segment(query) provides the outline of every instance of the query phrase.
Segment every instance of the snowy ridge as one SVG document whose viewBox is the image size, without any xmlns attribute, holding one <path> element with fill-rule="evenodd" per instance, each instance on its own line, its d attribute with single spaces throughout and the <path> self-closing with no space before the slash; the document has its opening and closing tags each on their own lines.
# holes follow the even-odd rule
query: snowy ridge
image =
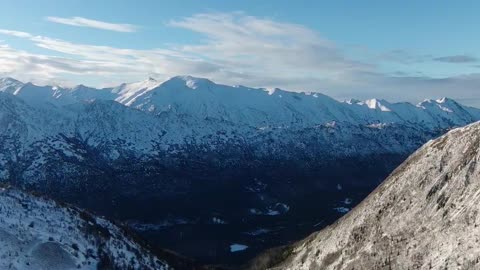
<svg viewBox="0 0 480 270">
<path fill-rule="evenodd" d="M 480 269 L 480 248 L 478 244 L 480 240 L 480 215 L 478 215 L 480 202 L 480 122 L 465 127 L 453 130 L 443 137 L 427 143 L 399 167 L 373 192 L 364 201 L 345 216 L 332 225 L 302 241 L 290 249 L 288 258 L 272 269 L 463 269 Z M 267 266 L 258 263 L 253 269 L 262 269 Z"/>
<path fill-rule="evenodd" d="M 207 79 L 197 78 L 189 76 L 177 76 L 162 82 L 150 78 L 145 81 L 121 85 L 111 88 L 96 89 L 81 85 L 71 88 L 62 88 L 54 86 L 37 86 L 30 83 L 25 84 L 10 78 L 0 79 L 0 92 L 13 94 L 23 99 L 26 103 L 36 105 L 40 102 L 47 102 L 62 106 L 80 102 L 98 100 L 114 100 L 124 105 L 157 114 L 172 112 L 178 115 L 185 115 L 202 119 L 209 118 L 231 122 L 235 124 L 243 124 L 258 128 L 265 126 L 296 126 L 307 127 L 316 124 L 323 124 L 333 121 L 354 124 L 389 123 L 407 123 L 416 122 L 431 128 L 465 124 L 469 121 L 480 119 L 480 110 L 463 106 L 450 99 L 444 98 L 437 100 L 427 100 L 417 105 L 406 103 L 390 103 L 384 100 L 373 99 L 364 101 L 351 100 L 346 102 L 339 102 L 327 96 L 317 93 L 306 92 L 298 93 L 277 89 L 270 91 L 263 89 L 217 84 Z"/>
<path fill-rule="evenodd" d="M 11 78 L 5 77 L 7 78 L 0 78 L 0 92 L 4 92 L 12 94 L 16 93 L 24 84 L 21 82 L 12 78 Z"/>
<path fill-rule="evenodd" d="M 168 265 L 160 260 L 125 234 L 123 230 L 107 221 L 71 207 L 62 206 L 52 201 L 33 196 L 4 186 L 0 190 L 0 240 L 2 244 L 0 248 L 0 269 L 35 269 L 42 270 L 99 269 L 171 269 Z"/>
<path fill-rule="evenodd" d="M 340 158 L 375 155 L 408 154 L 428 140 L 454 127 L 465 125 L 480 119 L 480 110 L 461 105 L 450 99 L 428 100 L 417 105 L 406 103 L 392 103 L 382 100 L 340 102 L 319 93 L 297 93 L 276 89 L 272 91 L 241 86 L 228 86 L 215 83 L 209 80 L 187 76 L 177 76 L 161 83 L 151 78 L 140 83 L 124 84 L 113 88 L 95 89 L 81 85 L 71 88 L 25 84 L 9 78 L 0 80 L 0 123 L 4 129 L 0 130 L 0 179 L 19 181 L 25 183 L 55 178 L 54 172 L 64 172 L 75 180 L 88 168 L 101 166 L 100 170 L 107 168 L 118 168 L 118 164 L 127 161 L 147 162 L 154 160 L 169 164 L 188 157 L 203 162 L 215 162 L 220 166 L 231 164 L 245 163 L 252 159 L 302 160 L 302 164 L 314 164 Z"/>
<path fill-rule="evenodd" d="M 128 105 L 138 96 L 159 86 L 161 83 L 156 80 L 152 78 L 148 78 L 150 79 L 144 81 L 128 84 L 125 83 L 113 88 L 111 91 L 114 94 L 116 94 L 115 99 L 118 102 L 123 104 Z"/>
</svg>

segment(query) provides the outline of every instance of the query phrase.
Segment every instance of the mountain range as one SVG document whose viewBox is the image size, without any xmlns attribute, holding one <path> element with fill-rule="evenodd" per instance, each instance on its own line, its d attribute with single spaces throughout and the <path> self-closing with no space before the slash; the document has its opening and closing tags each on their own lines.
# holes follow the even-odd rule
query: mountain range
<svg viewBox="0 0 480 270">
<path fill-rule="evenodd" d="M 188 76 L 177 76 L 161 82 L 151 78 L 141 82 L 121 84 L 115 87 L 98 89 L 81 85 L 70 88 L 55 86 L 39 86 L 9 78 L 0 79 L 0 126 L 4 127 L 0 132 L 0 179 L 24 189 L 34 190 L 87 209 L 95 213 L 126 222 L 139 233 L 151 240 L 150 244 L 169 248 L 205 262 L 239 263 L 272 246 L 289 243 L 325 226 L 347 212 L 367 195 L 397 166 L 420 146 L 454 128 L 480 120 L 480 110 L 462 105 L 451 99 L 426 100 L 418 104 L 392 103 L 380 99 L 339 101 L 315 92 L 292 92 L 279 89 L 267 89 L 221 85 L 205 79 Z M 242 252 L 230 252 L 232 247 L 247 246 Z"/>
<path fill-rule="evenodd" d="M 363 101 L 352 100 L 340 102 L 319 93 L 296 93 L 278 89 L 270 90 L 216 84 L 209 80 L 179 75 L 161 83 L 151 78 L 142 82 L 121 85 L 113 88 L 95 89 L 81 85 L 71 88 L 62 88 L 54 86 L 38 86 L 8 78 L 0 79 L 1 122 L 6 128 L 0 134 L 3 138 L 1 148 L 0 164 L 27 161 L 31 165 L 18 172 L 11 172 L 6 165 L 0 172 L 2 178 L 34 173 L 38 176 L 35 165 L 48 163 L 50 158 L 45 152 L 52 152 L 82 163 L 86 159 L 73 142 L 84 143 L 84 147 L 100 148 L 105 162 L 110 163 L 133 156 L 142 159 L 151 159 L 163 155 L 177 156 L 181 153 L 201 155 L 214 152 L 218 155 L 225 151 L 252 152 L 255 157 L 293 159 L 302 153 L 314 159 L 322 152 L 322 160 L 327 156 L 342 156 L 398 153 L 403 154 L 411 152 L 429 138 L 439 134 L 450 128 L 467 124 L 480 119 L 480 109 L 463 106 L 451 99 L 427 100 L 416 105 L 408 103 L 395 103 L 374 99 Z M 16 144 L 15 153 L 4 154 L 11 151 L 11 144 Z M 38 149 L 32 153 L 32 148 Z"/>
<path fill-rule="evenodd" d="M 352 99 L 344 102 L 340 102 L 322 94 L 314 92 L 293 92 L 277 89 L 250 88 L 243 86 L 230 86 L 217 84 L 207 79 L 188 76 L 177 76 L 161 82 L 151 78 L 145 81 L 120 85 L 116 87 L 98 89 L 80 85 L 70 88 L 64 88 L 57 86 L 37 86 L 31 83 L 23 83 L 11 78 L 0 78 L 0 92 L 16 95 L 30 105 L 36 106 L 45 103 L 61 106 L 84 102 L 104 100 L 117 102 L 128 107 L 159 115 L 166 114 L 184 115 L 200 119 L 211 119 L 259 128 L 266 127 L 306 127 L 333 122 L 356 124 L 393 123 L 422 123 L 429 128 L 443 128 L 467 122 L 479 115 L 479 110 L 461 105 L 450 99 L 426 100 L 416 105 L 407 102 L 395 103 L 377 99 L 362 101 Z"/>
</svg>

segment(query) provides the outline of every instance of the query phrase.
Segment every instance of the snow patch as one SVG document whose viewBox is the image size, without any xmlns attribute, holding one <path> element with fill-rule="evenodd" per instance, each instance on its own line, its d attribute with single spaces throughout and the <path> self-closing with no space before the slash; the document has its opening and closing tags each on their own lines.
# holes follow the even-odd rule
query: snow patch
<svg viewBox="0 0 480 270">
<path fill-rule="evenodd" d="M 236 244 L 231 244 L 230 247 L 230 252 L 240 252 L 245 250 L 249 247 L 246 245 L 240 244 L 234 243 Z"/>
<path fill-rule="evenodd" d="M 350 208 L 344 207 L 338 207 L 334 208 L 334 210 L 340 213 L 346 213 L 350 211 Z"/>
</svg>

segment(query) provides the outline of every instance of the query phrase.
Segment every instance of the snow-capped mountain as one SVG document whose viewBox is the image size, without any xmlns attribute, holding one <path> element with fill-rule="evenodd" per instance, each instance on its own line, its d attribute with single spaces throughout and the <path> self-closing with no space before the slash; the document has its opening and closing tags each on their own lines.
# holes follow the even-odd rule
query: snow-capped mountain
<svg viewBox="0 0 480 270">
<path fill-rule="evenodd" d="M 133 238 L 122 229 L 104 219 L 93 216 L 79 209 L 59 204 L 53 201 L 34 196 L 3 185 L 0 189 L 0 269 L 36 269 L 40 270 L 97 269 L 172 269 L 167 263 L 159 259 L 143 246 L 135 242 Z"/>
<path fill-rule="evenodd" d="M 185 76 L 177 76 L 162 82 L 153 79 L 109 88 L 97 89 L 81 85 L 71 88 L 55 86 L 38 86 L 6 78 L 0 82 L 0 179 L 27 188 L 42 192 L 88 209 L 144 227 L 154 228 L 174 220 L 188 220 L 194 231 L 197 224 L 200 231 L 175 238 L 167 247 L 194 257 L 212 261 L 220 254 L 227 258 L 231 244 L 247 244 L 251 246 L 244 254 L 287 242 L 311 232 L 319 221 L 305 214 L 314 202 L 323 207 L 317 212 L 325 215 L 325 222 L 338 217 L 339 202 L 364 196 L 395 167 L 422 144 L 454 127 L 462 126 L 480 119 L 480 110 L 464 106 L 450 99 L 428 100 L 416 105 L 408 103 L 390 103 L 383 100 L 351 101 L 341 102 L 319 93 L 296 93 L 278 89 L 270 90 L 217 84 L 209 80 Z M 279 237 L 244 237 L 251 231 L 274 231 L 281 226 L 288 237 L 278 242 L 270 242 Z M 205 228 L 211 229 L 208 242 L 217 241 L 218 245 L 195 249 L 189 248 L 199 235 L 206 235 Z M 217 234 L 210 220 L 223 220 L 221 226 L 230 228 L 226 234 Z M 320 192 L 327 192 L 326 202 L 316 194 Z M 178 231 L 164 234 L 165 238 L 176 236 Z M 306 225 L 302 228 L 295 227 L 299 220 Z M 276 211 L 278 204 L 289 211 Z M 191 250 L 199 250 L 205 253 L 197 254 Z M 277 212 L 268 219 L 263 218 Z"/>
<path fill-rule="evenodd" d="M 400 166 L 373 192 L 359 205 L 348 214 L 333 224 L 292 247 L 281 250 L 288 257 L 271 269 L 464 269 L 480 269 L 479 229 L 480 189 L 480 122 L 465 127 L 453 130 L 443 137 L 429 142 L 417 151 Z M 266 269 L 269 255 L 258 261 L 252 268 Z"/>
<path fill-rule="evenodd" d="M 17 91 L 19 89 L 25 85 L 21 82 L 12 78 L 5 77 L 7 78 L 0 78 L 0 91 L 12 94 L 15 94 Z"/>
<path fill-rule="evenodd" d="M 305 144 L 314 139 L 316 144 L 340 155 L 363 154 L 373 151 L 385 153 L 408 153 L 433 134 L 440 134 L 443 130 L 467 124 L 480 119 L 480 110 L 463 106 L 450 99 L 427 100 L 417 105 L 406 103 L 390 103 L 386 101 L 373 99 L 362 102 L 340 102 L 319 93 L 295 93 L 277 89 L 270 91 L 239 86 L 235 87 L 216 84 L 209 80 L 179 75 L 161 83 L 151 78 L 140 83 L 124 84 L 113 88 L 95 89 L 81 85 L 71 88 L 44 86 L 40 87 L 30 83 L 24 84 L 9 78 L 0 80 L 0 90 L 8 94 L 1 95 L 3 121 L 13 121 L 24 129 L 19 136 L 30 138 L 19 140 L 20 144 L 28 148 L 30 144 L 62 134 L 65 138 L 77 138 L 92 146 L 112 144 L 122 142 L 121 146 L 115 145 L 116 151 L 131 150 L 136 155 L 151 155 L 160 149 L 181 148 L 189 144 L 215 149 L 220 144 L 255 144 L 260 153 L 270 146 L 280 148 L 286 144 Z M 377 149 L 352 149 L 363 136 L 381 136 L 375 143 Z M 2 131 L 5 136 L 19 131 L 11 129 Z M 274 140 L 259 148 L 264 140 Z M 328 149 L 341 142 L 342 146 L 338 148 Z M 400 128 L 401 134 L 395 133 Z"/>
<path fill-rule="evenodd" d="M 341 102 L 317 93 L 296 93 L 280 90 L 268 91 L 240 86 L 234 87 L 216 84 L 209 80 L 180 75 L 161 83 L 151 79 L 140 83 L 124 84 L 114 88 L 94 89 L 82 85 L 72 88 L 45 86 L 40 87 L 30 83 L 24 84 L 12 79 L 2 79 L 0 87 L 5 93 L 0 93 L 0 122 L 5 128 L 1 131 L 0 178 L 30 183 L 32 175 L 37 175 L 35 181 L 46 179 L 52 171 L 51 166 L 61 167 L 54 171 L 75 173 L 100 163 L 112 165 L 125 160 L 162 160 L 167 163 L 193 155 L 198 160 L 223 160 L 223 165 L 247 161 L 243 158 L 247 154 L 259 159 L 296 160 L 300 157 L 307 162 L 323 162 L 330 159 L 347 157 L 389 154 L 408 154 L 425 141 L 452 127 L 464 125 L 480 119 L 480 110 L 463 106 L 450 99 L 427 100 L 417 105 L 373 100 L 362 102 Z"/>
<path fill-rule="evenodd" d="M 116 96 L 112 99 L 114 99 L 120 103 L 127 105 L 129 105 L 132 100 L 134 100 L 137 96 L 149 91 L 159 86 L 162 83 L 152 78 L 147 78 L 149 79 L 144 81 L 133 83 L 124 83 L 118 86 L 109 91 Z"/>
<path fill-rule="evenodd" d="M 364 101 L 351 101 L 340 102 L 319 93 L 305 92 L 298 93 L 277 89 L 270 90 L 217 84 L 207 79 L 184 76 L 177 76 L 162 82 L 151 78 L 141 82 L 120 85 L 112 88 L 95 89 L 81 85 L 71 88 L 63 88 L 56 86 L 37 86 L 30 83 L 25 84 L 10 78 L 0 79 L 0 91 L 16 95 L 29 104 L 37 104 L 41 102 L 47 102 L 57 105 L 66 105 L 80 102 L 98 100 L 115 100 L 121 104 L 148 112 L 153 112 L 157 115 L 168 113 L 200 119 L 213 119 L 232 123 L 236 125 L 246 125 L 257 128 L 268 126 L 297 127 L 306 127 L 333 122 L 365 125 L 375 123 L 420 123 L 430 128 L 442 128 L 465 124 L 480 117 L 480 110 L 463 106 L 450 99 L 428 100 L 416 105 L 408 103 L 390 103 L 384 100 L 373 99 Z"/>
</svg>

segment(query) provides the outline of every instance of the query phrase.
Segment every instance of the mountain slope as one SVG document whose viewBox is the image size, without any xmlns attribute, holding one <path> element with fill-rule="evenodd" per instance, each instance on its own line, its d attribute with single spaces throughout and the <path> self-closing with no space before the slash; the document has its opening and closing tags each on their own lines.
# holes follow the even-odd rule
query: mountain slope
<svg viewBox="0 0 480 270">
<path fill-rule="evenodd" d="M 480 231 L 478 227 L 480 223 L 479 207 L 480 203 L 480 122 L 454 130 L 434 141 L 429 142 L 414 154 L 398 168 L 380 186 L 352 211 L 332 225 L 319 232 L 312 235 L 291 249 L 291 255 L 274 269 L 474 269 L 480 268 Z"/>
<path fill-rule="evenodd" d="M 6 93 L 13 94 L 19 89 L 25 85 L 21 82 L 12 78 L 6 77 L 4 78 L 0 78 L 0 92 L 4 92 Z"/>
<path fill-rule="evenodd" d="M 87 213 L 71 207 L 62 206 L 55 202 L 37 197 L 3 186 L 0 190 L 0 269 L 43 269 L 47 270 L 94 269 L 171 269 L 168 265 L 157 258 L 127 235 L 124 230 L 103 219 L 94 217 Z"/>
</svg>

